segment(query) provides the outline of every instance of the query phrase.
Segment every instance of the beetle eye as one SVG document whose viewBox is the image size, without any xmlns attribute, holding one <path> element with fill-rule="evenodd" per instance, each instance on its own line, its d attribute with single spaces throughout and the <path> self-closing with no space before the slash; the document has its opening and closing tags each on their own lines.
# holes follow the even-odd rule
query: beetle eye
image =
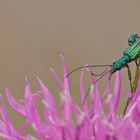
<svg viewBox="0 0 140 140">
<path fill-rule="evenodd" d="M 136 40 L 136 36 L 138 35 L 134 34 L 136 35 L 131 35 L 129 39 L 128 38 L 128 43 L 130 47 Z"/>
</svg>

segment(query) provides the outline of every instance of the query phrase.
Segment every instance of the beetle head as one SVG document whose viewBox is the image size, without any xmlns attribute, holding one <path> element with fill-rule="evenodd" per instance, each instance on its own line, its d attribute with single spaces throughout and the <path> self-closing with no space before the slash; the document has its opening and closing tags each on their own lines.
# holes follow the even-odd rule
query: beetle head
<svg viewBox="0 0 140 140">
<path fill-rule="evenodd" d="M 135 41 L 138 41 L 136 40 L 140 37 L 136 34 L 132 35 L 131 35 L 128 40 L 128 43 L 130 47 Z"/>
</svg>

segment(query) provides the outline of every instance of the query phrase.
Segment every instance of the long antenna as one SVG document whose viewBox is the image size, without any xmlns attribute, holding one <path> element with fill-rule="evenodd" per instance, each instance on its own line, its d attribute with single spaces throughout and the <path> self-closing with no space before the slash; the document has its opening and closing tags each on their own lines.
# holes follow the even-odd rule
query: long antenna
<svg viewBox="0 0 140 140">
<path fill-rule="evenodd" d="M 69 73 L 65 76 L 68 77 L 74 72 L 80 69 L 84 68 L 88 67 L 86 68 L 91 67 L 104 67 L 113 66 L 111 65 L 88 65 L 86 66 L 82 66 L 78 67 L 70 72 L 71 73 Z"/>
<path fill-rule="evenodd" d="M 102 76 L 108 69 L 109 68 L 105 69 L 102 73 L 98 74 L 94 74 L 91 70 L 90 73 L 91 71 L 91 75 L 96 76 Z"/>
<path fill-rule="evenodd" d="M 104 74 L 100 75 L 102 76 L 100 77 L 96 80 L 94 81 L 93 85 L 95 85 L 97 81 L 104 77 L 111 69 L 112 68 L 108 69 L 102 73 Z M 85 101 L 90 90 L 91 90 L 91 86 L 90 89 L 89 87 L 84 98 L 83 103 L 83 107 L 85 102 Z"/>
</svg>

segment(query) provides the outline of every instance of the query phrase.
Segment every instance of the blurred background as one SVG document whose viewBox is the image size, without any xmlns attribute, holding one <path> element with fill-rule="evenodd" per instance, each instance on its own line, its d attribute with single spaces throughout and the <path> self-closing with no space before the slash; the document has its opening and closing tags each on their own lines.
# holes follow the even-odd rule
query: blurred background
<svg viewBox="0 0 140 140">
<path fill-rule="evenodd" d="M 59 90 L 57 85 L 49 70 L 50 67 L 54 67 L 62 77 L 62 74 L 60 60 L 60 54 L 63 54 L 68 63 L 69 70 L 87 63 L 92 64 L 110 64 L 122 56 L 124 51 L 128 46 L 127 41 L 130 35 L 136 33 L 140 34 L 139 25 L 140 27 L 139 9 L 140 1 L 138 0 L 86 0 L 26 0 L 22 1 L 16 0 L 1 0 L 0 3 L 0 91 L 3 96 L 5 93 L 5 88 L 8 87 L 11 91 L 14 97 L 19 100 L 24 97 L 24 79 L 26 75 L 30 81 L 31 87 L 33 92 L 39 89 L 36 79 L 36 75 L 40 77 L 51 91 L 56 100 L 59 101 Z M 79 80 L 80 70 L 71 75 L 71 85 L 72 93 L 71 93 L 75 100 L 81 105 L 79 93 Z M 124 98 L 125 92 L 130 90 L 127 74 L 127 70 L 123 69 L 121 72 L 122 78 L 122 100 Z M 16 120 L 15 123 L 17 128 L 21 125 L 20 120 L 15 119 L 15 114 L 11 108 L 9 107 L 10 116 L 12 120 Z M 105 81 L 104 79 L 100 81 L 100 91 L 105 90 Z M 85 91 L 89 86 L 89 80 L 85 78 Z M 103 69 L 92 69 L 93 72 L 99 73 L 103 71 Z M 135 64 L 130 64 L 132 71 L 135 71 Z M 120 109 L 125 105 L 124 99 L 120 105 Z M 111 81 L 113 84 L 113 77 Z"/>
</svg>

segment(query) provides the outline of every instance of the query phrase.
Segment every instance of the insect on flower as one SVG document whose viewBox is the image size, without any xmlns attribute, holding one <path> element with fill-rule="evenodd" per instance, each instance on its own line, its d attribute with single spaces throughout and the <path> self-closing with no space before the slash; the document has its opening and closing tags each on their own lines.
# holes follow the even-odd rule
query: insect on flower
<svg viewBox="0 0 140 140">
<path fill-rule="evenodd" d="M 82 66 L 75 69 L 69 73 L 66 77 L 67 77 L 73 73 L 73 72 L 78 70 L 79 69 L 87 67 L 110 67 L 108 68 L 100 74 L 98 74 L 98 75 L 91 72 L 91 75 L 95 76 L 99 76 L 99 77 L 94 83 L 94 84 L 103 77 L 104 77 L 109 71 L 111 75 L 115 73 L 117 71 L 123 68 L 124 67 L 126 67 L 128 71 L 128 77 L 130 82 L 131 92 L 133 93 L 132 83 L 131 72 L 130 68 L 128 64 L 129 63 L 133 61 L 135 61 L 135 63 L 138 69 L 139 63 L 138 65 L 138 60 L 140 57 L 140 37 L 136 34 L 133 35 L 132 34 L 128 40 L 129 47 L 124 51 L 124 55 L 119 59 L 115 61 L 114 61 L 112 65 L 92 65 Z M 90 89 L 87 92 L 86 96 L 85 95 L 85 99 L 86 97 Z M 111 79 L 111 76 L 110 77 Z"/>
</svg>

